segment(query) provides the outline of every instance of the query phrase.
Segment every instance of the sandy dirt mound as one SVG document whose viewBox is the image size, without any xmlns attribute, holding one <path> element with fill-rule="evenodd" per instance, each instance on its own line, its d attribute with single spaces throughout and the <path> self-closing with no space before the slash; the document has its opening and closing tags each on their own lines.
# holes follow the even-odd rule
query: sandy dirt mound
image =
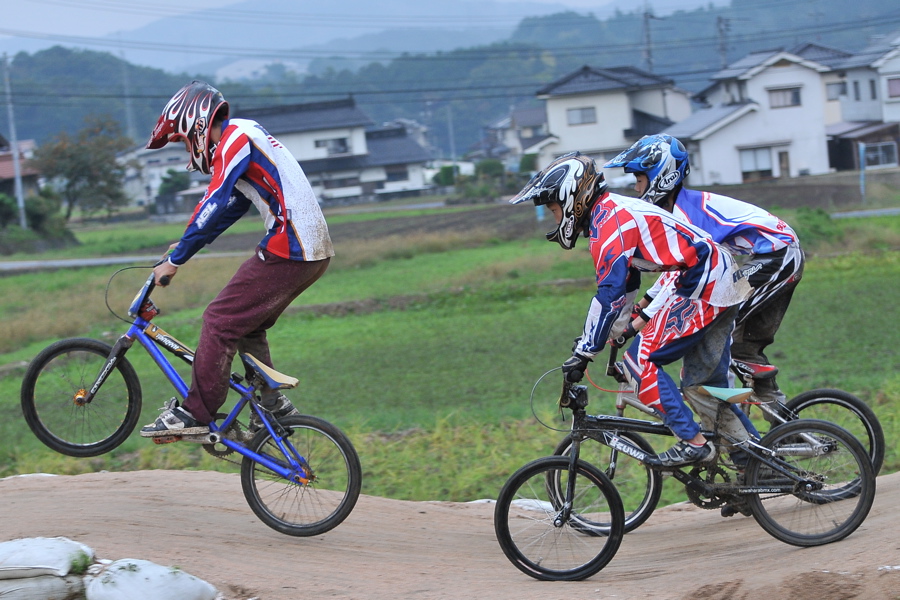
<svg viewBox="0 0 900 600">
<path fill-rule="evenodd" d="M 659 509 L 644 526 L 626 536 L 616 557 L 603 571 L 583 583 L 540 583 L 520 573 L 504 557 L 493 534 L 492 503 L 407 502 L 363 496 L 348 520 L 331 532 L 315 538 L 293 538 L 276 533 L 257 520 L 243 499 L 239 475 L 193 471 L 143 471 L 70 476 L 22 476 L 0 481 L 0 497 L 3 501 L 0 540 L 44 536 L 64 536 L 91 546 L 102 559 L 138 558 L 178 567 L 215 585 L 228 599 L 293 600 L 301 598 L 345 598 L 378 600 L 414 598 L 479 598 L 520 600 L 528 598 L 703 599 L 710 600 L 800 600 L 891 599 L 900 597 L 900 523 L 895 512 L 900 503 L 900 473 L 880 478 L 875 505 L 864 525 L 846 540 L 822 547 L 803 549 L 783 544 L 762 531 L 751 517 L 722 518 L 717 513 L 682 504 Z"/>
</svg>

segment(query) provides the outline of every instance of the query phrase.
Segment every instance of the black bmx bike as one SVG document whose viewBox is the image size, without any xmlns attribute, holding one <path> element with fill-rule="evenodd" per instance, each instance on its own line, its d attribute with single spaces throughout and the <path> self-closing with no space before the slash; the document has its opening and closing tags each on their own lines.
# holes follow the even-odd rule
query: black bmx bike
<svg viewBox="0 0 900 600">
<path fill-rule="evenodd" d="M 777 425 L 759 440 L 739 441 L 719 432 L 718 423 L 731 402 L 745 401 L 751 391 L 703 387 L 704 392 L 720 400 L 715 429 L 703 432 L 717 449 L 706 462 L 682 467 L 663 467 L 642 437 L 647 435 L 673 437 L 672 432 L 661 422 L 610 415 L 588 415 L 588 387 L 564 382 L 559 400 L 560 410 L 572 412 L 567 452 L 529 462 L 510 477 L 499 494 L 494 513 L 495 534 L 505 555 L 521 571 L 540 580 L 580 580 L 598 573 L 615 555 L 627 525 L 621 501 L 611 484 L 617 480 L 600 467 L 582 459 L 582 443 L 589 440 L 629 458 L 660 478 L 667 473 L 684 485 L 689 500 L 708 509 L 728 503 L 751 515 L 766 532 L 783 542 L 798 546 L 815 546 L 842 540 L 863 523 L 874 501 L 876 477 L 868 452 L 855 437 L 834 423 L 815 419 L 796 419 Z M 744 465 L 734 465 L 726 449 L 740 447 L 750 459 Z"/>
</svg>

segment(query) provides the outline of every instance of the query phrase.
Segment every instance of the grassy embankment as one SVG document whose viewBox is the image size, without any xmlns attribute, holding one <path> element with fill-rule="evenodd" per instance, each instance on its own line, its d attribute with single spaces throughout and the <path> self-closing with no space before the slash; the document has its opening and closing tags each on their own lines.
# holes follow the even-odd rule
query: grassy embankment
<svg viewBox="0 0 900 600">
<path fill-rule="evenodd" d="M 538 239 L 497 243 L 481 232 L 478 246 L 460 249 L 458 236 L 426 236 L 338 246 L 338 257 L 324 279 L 304 294 L 273 330 L 270 340 L 278 369 L 300 377 L 301 385 L 289 395 L 304 411 L 326 418 L 347 431 L 360 453 L 365 472 L 364 493 L 404 499 L 468 500 L 494 496 L 510 473 L 529 460 L 549 453 L 564 433 L 541 427 L 532 416 L 529 397 L 536 378 L 565 359 L 593 292 L 591 265 L 583 245 L 571 253 Z M 817 387 L 838 387 L 857 394 L 871 404 L 882 421 L 889 444 L 885 472 L 900 470 L 900 391 L 897 294 L 900 289 L 900 225 L 897 217 L 831 222 L 816 215 L 783 215 L 797 225 L 812 251 L 806 273 L 770 357 L 783 369 L 779 380 L 789 395 Z M 199 447 L 183 444 L 157 447 L 135 435 L 108 456 L 83 460 L 65 458 L 43 447 L 27 429 L 17 405 L 23 363 L 54 339 L 73 335 L 113 340 L 126 326 L 107 313 L 102 294 L 113 266 L 0 277 L 0 393 L 0 406 L 8 416 L 0 425 L 3 442 L 0 475 L 31 472 L 77 473 L 105 469 L 190 468 L 234 470 L 233 466 L 206 455 Z M 211 258 L 189 262 L 174 285 L 153 297 L 164 312 L 155 322 L 183 341 L 197 340 L 201 310 L 232 273 L 241 258 Z M 78 232 L 83 245 L 71 255 L 90 256 L 156 247 L 178 237 L 181 226 L 131 227 Z M 172 395 L 171 387 L 137 348 L 129 356 L 141 376 L 145 402 L 142 422 L 151 421 L 163 401 Z M 132 269 L 115 278 L 109 304 L 121 314 L 149 271 Z M 535 407 L 542 421 L 564 430 L 553 409 L 555 387 L 547 379 L 537 390 L 542 393 Z M 598 412 L 611 407 L 612 395 L 594 392 L 591 405 Z M 684 499 L 676 484 L 666 485 L 666 501 Z M 338 219 L 378 218 L 378 215 L 332 217 Z M 661 451 L 668 440 L 650 440 Z"/>
</svg>

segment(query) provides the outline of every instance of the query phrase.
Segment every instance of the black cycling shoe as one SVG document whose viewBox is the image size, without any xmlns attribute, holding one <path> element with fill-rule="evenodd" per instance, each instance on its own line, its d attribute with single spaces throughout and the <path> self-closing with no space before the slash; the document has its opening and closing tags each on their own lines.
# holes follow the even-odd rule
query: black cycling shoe
<svg viewBox="0 0 900 600">
<path fill-rule="evenodd" d="M 697 463 L 705 460 L 710 457 L 713 451 L 708 442 L 702 446 L 698 447 L 693 446 L 684 441 L 680 441 L 664 453 L 656 455 L 656 464 L 666 467 L 674 467 Z"/>
</svg>

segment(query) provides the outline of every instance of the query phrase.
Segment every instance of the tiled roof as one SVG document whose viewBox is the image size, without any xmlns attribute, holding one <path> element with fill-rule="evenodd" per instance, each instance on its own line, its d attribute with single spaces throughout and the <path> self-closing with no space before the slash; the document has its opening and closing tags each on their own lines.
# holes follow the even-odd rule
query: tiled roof
<svg viewBox="0 0 900 600">
<path fill-rule="evenodd" d="M 752 102 L 723 105 L 697 110 L 687 118 L 663 130 L 666 133 L 683 141 L 689 140 L 716 124 L 724 121 L 738 112 L 746 109 L 756 104 Z"/>
<path fill-rule="evenodd" d="M 355 101 L 351 98 L 342 100 L 269 107 L 235 111 L 234 117 L 252 119 L 260 123 L 267 131 L 273 135 L 347 127 L 363 127 L 372 125 L 371 119 L 355 105 Z"/>
<path fill-rule="evenodd" d="M 15 175 L 15 171 L 12 153 L 0 154 L 0 180 L 14 179 Z M 23 177 L 34 176 L 38 175 L 38 171 L 30 166 L 28 161 L 21 157 L 19 162 L 20 170 L 20 175 Z"/>
<path fill-rule="evenodd" d="M 581 69 L 545 86 L 536 92 L 538 96 L 555 96 L 617 90 L 628 90 L 675 85 L 671 78 L 661 77 L 634 67 L 615 67 L 606 69 L 594 68 L 585 65 Z"/>
<path fill-rule="evenodd" d="M 775 55 L 783 52 L 783 49 L 768 50 L 753 52 L 732 63 L 712 76 L 711 79 L 716 80 L 732 79 L 739 77 L 754 68 L 759 66 Z"/>
<path fill-rule="evenodd" d="M 835 67 L 837 68 L 846 69 L 862 67 L 868 67 L 893 50 L 897 49 L 900 44 L 900 29 L 887 35 L 879 36 L 873 36 L 869 44 L 859 52 L 854 54 Z"/>
<path fill-rule="evenodd" d="M 367 140 L 368 154 L 301 161 L 300 163 L 304 171 L 310 175 L 319 173 L 357 170 L 371 167 L 404 164 L 426 163 L 430 158 L 426 150 L 408 136 L 403 128 L 372 129 L 366 133 Z"/>
<path fill-rule="evenodd" d="M 806 60 L 812 61 L 833 68 L 842 63 L 852 56 L 851 53 L 813 43 L 805 43 L 791 49 L 789 52 Z"/>
</svg>

